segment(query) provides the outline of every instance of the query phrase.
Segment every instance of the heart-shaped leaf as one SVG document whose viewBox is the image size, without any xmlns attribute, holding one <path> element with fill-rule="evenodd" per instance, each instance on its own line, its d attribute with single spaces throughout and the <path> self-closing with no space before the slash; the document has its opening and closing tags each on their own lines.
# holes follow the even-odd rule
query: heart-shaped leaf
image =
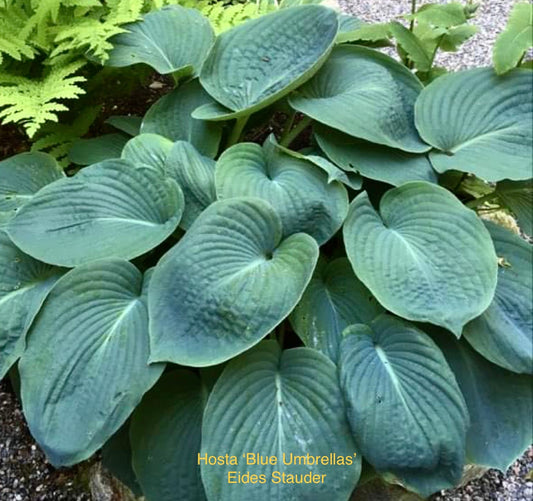
<svg viewBox="0 0 533 501">
<path fill-rule="evenodd" d="M 504 76 L 497 76 L 491 68 L 478 68 L 445 75 L 437 79 L 424 89 L 416 103 L 416 125 L 423 139 L 439 150 L 430 153 L 431 162 L 438 172 L 453 170 L 472 173 L 488 181 L 530 179 L 533 168 L 533 102 L 531 98 L 531 89 L 533 85 L 533 72 L 523 69 L 517 69 Z"/>
<path fill-rule="evenodd" d="M 414 104 L 423 87 L 421 83 L 407 68 L 388 56 L 377 51 L 363 47 L 343 45 L 335 48 L 331 56 L 316 75 L 288 98 L 291 106 L 297 110 L 324 124 L 344 132 L 352 136 L 406 151 L 418 153 L 427 151 L 431 148 L 420 139 L 414 123 Z"/>
<path fill-rule="evenodd" d="M 437 176 L 426 155 L 414 154 L 372 143 L 353 137 L 325 126 L 319 126 L 314 128 L 315 137 L 320 147 L 332 162 L 338 165 L 344 170 L 357 172 L 367 178 L 373 179 L 397 186 L 409 181 L 422 180 L 437 183 Z"/>
<path fill-rule="evenodd" d="M 452 194 L 443 188 L 426 182 L 410 182 L 388 191 L 381 200 L 379 214 L 373 207 L 366 192 L 360 194 L 352 203 L 344 227 L 344 237 L 347 254 L 356 274 L 383 306 L 394 313 L 409 320 L 431 323 L 445 327 L 459 337 L 464 324 L 481 314 L 489 305 L 494 295 L 497 277 L 497 259 L 489 233 L 473 211 L 464 207 Z"/>
<path fill-rule="evenodd" d="M 196 108 L 205 104 L 213 103 L 213 99 L 204 91 L 197 78 L 184 84 L 162 97 L 152 105 L 144 117 L 141 127 L 141 132 L 159 134 L 173 141 L 184 140 L 193 144 L 202 154 L 213 157 L 217 154 L 222 132 L 220 124 L 195 119 L 190 115 Z"/>
<path fill-rule="evenodd" d="M 338 28 L 337 14 L 332 10 L 318 5 L 306 5 L 298 7 L 283 9 L 247 22 L 236 27 L 219 36 L 201 71 L 200 78 L 202 85 L 221 105 L 217 111 L 210 105 L 198 109 L 193 116 L 204 119 L 223 120 L 243 115 L 248 115 L 265 107 L 284 96 L 310 78 L 324 62 L 334 44 Z"/>
<path fill-rule="evenodd" d="M 4 377 L 12 365 L 21 355 L 24 350 L 26 334 L 49 291 L 61 275 L 62 271 L 49 265 L 37 261 L 22 252 L 13 244 L 5 233 L 0 230 L 0 290 L 0 316 L 2 320 L 0 324 L 0 380 Z"/>
<path fill-rule="evenodd" d="M 173 146 L 166 160 L 165 167 L 167 174 L 176 180 L 180 186 L 184 194 L 185 206 L 184 212 L 180 224 L 186 231 L 203 210 L 216 200 L 215 181 L 215 168 L 216 162 L 210 158 L 202 155 L 198 152 L 192 144 L 184 141 L 177 141 Z"/>
<path fill-rule="evenodd" d="M 112 259 L 88 264 L 71 271 L 58 281 L 50 293 L 29 334 L 28 346 L 19 363 L 23 409 L 32 434 L 55 466 L 70 465 L 88 458 L 118 430 L 139 402 L 142 396 L 158 379 L 165 366 L 161 364 L 148 366 L 149 345 L 146 297 L 149 275 L 145 278 L 131 263 Z"/>
<path fill-rule="evenodd" d="M 176 182 L 155 169 L 147 167 L 138 167 L 124 160 L 108 160 L 83 169 L 76 176 L 59 180 L 45 187 L 29 202 L 24 206 L 10 222 L 7 228 L 9 235 L 18 247 L 35 258 L 48 263 L 70 267 L 107 257 L 130 259 L 145 253 L 166 239 L 176 228 L 180 220 L 184 204 L 183 194 Z"/>
<path fill-rule="evenodd" d="M 64 173 L 52 156 L 39 152 L 33 153 L 20 153 L 0 162 L 0 216 L 4 215 L 6 219 L 14 216 L 17 210 L 34 197 L 35 194 L 43 187 L 55 181 L 64 177 Z"/>
<path fill-rule="evenodd" d="M 373 321 L 369 326 L 361 324 L 350 326 L 345 330 L 340 352 L 340 377 L 348 408 L 348 416 L 355 439 L 365 458 L 381 475 L 398 479 L 405 485 L 426 497 L 439 490 L 453 486 L 461 479 L 465 448 L 465 436 L 469 424 L 468 411 L 454 376 L 440 350 L 427 335 L 408 323 L 385 314 Z"/>
<path fill-rule="evenodd" d="M 110 159 L 120 158 L 123 149 L 129 138 L 125 134 L 117 133 L 114 133 L 87 139 L 78 139 L 73 142 L 68 154 L 70 162 L 80 165 L 89 165 L 101 162 Z"/>
<path fill-rule="evenodd" d="M 532 310 L 533 298 L 533 255 L 531 245 L 522 239 L 503 228 L 491 223 L 486 223 L 492 237 L 501 264 L 498 269 L 498 281 L 494 298 L 487 310 L 483 314 L 466 325 L 464 331 L 465 338 L 479 353 L 492 362 L 513 372 L 533 374 L 533 314 Z"/>
<path fill-rule="evenodd" d="M 202 417 L 205 400 L 207 396 L 198 376 L 188 370 L 178 369 L 163 375 L 154 388 L 147 393 L 133 414 L 130 433 L 131 439 L 133 465 L 143 492 L 147 499 L 161 501 L 205 501 L 204 489 L 201 481 L 198 457 L 200 450 Z"/>
<path fill-rule="evenodd" d="M 337 361 L 339 347 L 343 330 L 350 325 L 360 323 L 370 323 L 373 319 L 384 311 L 377 301 L 354 274 L 348 259 L 344 258 L 338 258 L 328 263 L 325 259 L 320 259 L 310 282 L 302 298 L 290 316 L 291 325 L 306 346 L 322 352 L 335 362 Z"/>
<path fill-rule="evenodd" d="M 254 143 L 240 143 L 225 151 L 218 160 L 215 173 L 216 192 L 219 199 L 224 199 L 243 196 L 249 196 L 263 199 L 270 203 L 280 216 L 285 237 L 301 231 L 313 236 L 320 245 L 330 239 L 342 225 L 348 209 L 348 196 L 345 188 L 338 182 L 328 184 L 328 178 L 325 172 L 308 161 L 296 158 L 279 150 L 272 139 L 267 139 L 263 147 Z"/>
<path fill-rule="evenodd" d="M 146 63 L 161 74 L 176 73 L 181 75 L 198 73 L 214 42 L 215 35 L 210 23 L 197 9 L 188 9 L 175 4 L 145 15 L 142 20 L 122 27 L 127 31 L 112 38 L 113 49 L 109 54 L 109 58 L 106 62 L 106 66 L 123 67 L 139 63 Z"/>
<path fill-rule="evenodd" d="M 326 356 L 308 348 L 299 348 L 282 351 L 275 341 L 266 341 L 230 363 L 217 382 L 210 396 L 205 410 L 202 431 L 202 455 L 216 456 L 227 454 L 238 458 L 239 466 L 202 464 L 202 477 L 208 498 L 223 501 L 242 499 L 281 500 L 302 499 L 313 501 L 348 499 L 360 475 L 361 461 L 353 443 L 345 416 L 344 402 L 339 387 L 336 367 Z M 264 475 L 264 481 L 256 483 L 228 483 L 232 471 L 260 475 Z M 269 458 L 275 458 L 276 464 L 251 464 L 253 453 Z M 295 483 L 296 478 L 305 479 L 307 474 L 308 483 Z"/>
<path fill-rule="evenodd" d="M 530 377 L 511 373 L 492 364 L 475 352 L 463 341 L 458 341 L 445 334 L 434 338 L 444 354 L 453 371 L 466 402 L 472 423 L 467 433 L 466 448 L 466 458 L 467 462 L 490 468 L 497 468 L 504 472 L 530 445 L 533 432 L 531 416 L 533 412 L 533 388 Z"/>
<path fill-rule="evenodd" d="M 165 172 L 165 164 L 168 156 L 173 145 L 172 141 L 162 136 L 155 134 L 143 133 L 134 137 L 127 142 L 120 157 L 136 165 L 146 165 L 155 168 L 161 172 Z"/>
<path fill-rule="evenodd" d="M 310 279 L 318 257 L 318 246 L 313 238 L 305 234 L 295 234 L 282 241 L 282 227 L 280 218 L 271 206 L 260 199 L 246 198 L 234 198 L 214 203 L 201 214 L 178 244 L 167 253 L 156 267 L 150 290 L 150 307 L 151 361 L 169 361 L 183 365 L 196 366 L 214 365 L 229 359 L 256 344 L 287 316 L 300 299 Z"/>
</svg>

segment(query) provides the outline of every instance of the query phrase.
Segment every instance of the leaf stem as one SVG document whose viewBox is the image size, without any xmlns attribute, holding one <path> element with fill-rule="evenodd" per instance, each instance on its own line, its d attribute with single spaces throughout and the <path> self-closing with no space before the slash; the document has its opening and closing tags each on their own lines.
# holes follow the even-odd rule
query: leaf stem
<svg viewBox="0 0 533 501">
<path fill-rule="evenodd" d="M 416 0 L 411 0 L 411 15 L 414 16 L 414 15 L 416 12 Z M 412 33 L 414 29 L 414 22 L 415 22 L 414 18 L 412 18 L 410 22 L 410 26 L 409 28 Z"/>
<path fill-rule="evenodd" d="M 281 134 L 280 142 L 283 146 L 287 138 L 292 128 L 293 128 L 296 116 L 296 111 L 292 109 L 285 123 L 282 135 Z"/>
<path fill-rule="evenodd" d="M 285 147 L 289 147 L 294 140 L 311 124 L 312 120 L 310 117 L 305 116 L 301 121 L 297 123 L 295 127 L 280 141 L 280 145 Z"/>
<path fill-rule="evenodd" d="M 236 118 L 234 126 L 228 139 L 227 148 L 237 143 L 240 139 L 245 126 L 250 116 L 251 115 L 246 115 Z"/>
<path fill-rule="evenodd" d="M 484 203 L 492 200 L 497 197 L 497 195 L 496 191 L 494 191 L 490 193 L 481 197 L 475 199 L 465 204 L 468 207 L 474 209 L 478 207 Z"/>
</svg>

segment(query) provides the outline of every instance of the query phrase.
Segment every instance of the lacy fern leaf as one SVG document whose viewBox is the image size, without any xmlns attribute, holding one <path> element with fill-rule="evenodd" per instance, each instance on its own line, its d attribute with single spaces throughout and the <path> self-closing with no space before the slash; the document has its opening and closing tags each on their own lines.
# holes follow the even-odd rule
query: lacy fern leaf
<svg viewBox="0 0 533 501">
<path fill-rule="evenodd" d="M 78 84 L 84 82 L 86 78 L 74 74 L 86 63 L 78 61 L 62 66 L 52 66 L 41 80 L 30 79 L 18 76 L 2 75 L 0 79 L 0 119 L 5 123 L 22 123 L 29 137 L 33 137 L 41 125 L 48 121 L 57 122 L 57 112 L 68 110 L 67 106 L 60 101 L 75 98 L 86 92 Z"/>
</svg>

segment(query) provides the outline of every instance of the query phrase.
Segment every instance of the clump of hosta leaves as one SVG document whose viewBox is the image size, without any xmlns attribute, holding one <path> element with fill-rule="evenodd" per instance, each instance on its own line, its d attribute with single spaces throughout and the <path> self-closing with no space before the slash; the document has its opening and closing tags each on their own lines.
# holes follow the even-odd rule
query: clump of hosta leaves
<svg viewBox="0 0 533 501">
<path fill-rule="evenodd" d="M 116 39 L 108 63 L 119 67 L 140 63 L 175 76 L 176 87 L 153 104 L 144 117 L 113 117 L 116 133 L 78 141 L 70 151 L 75 174 L 67 176 L 50 155 L 28 152 L 0 161 L 0 376 L 12 368 L 19 371 L 23 411 L 33 435 L 54 466 L 73 465 L 104 449 L 104 462 L 148 501 L 280 499 L 347 500 L 360 481 L 363 457 L 374 475 L 424 496 L 459 483 L 465 464 L 506 469 L 529 445 L 532 432 L 532 247 L 517 234 L 479 216 L 502 211 L 515 217 L 522 232 L 531 235 L 532 103 L 533 72 L 517 67 L 500 77 L 492 68 L 478 68 L 439 76 L 425 86 L 411 68 L 412 56 L 400 62 L 367 45 L 342 42 L 361 22 L 318 4 L 280 9 L 217 35 L 200 12 L 177 6 L 152 13 Z M 424 19 L 422 8 L 414 15 L 414 30 Z M 257 476 L 256 483 L 241 480 L 246 473 Z"/>
</svg>

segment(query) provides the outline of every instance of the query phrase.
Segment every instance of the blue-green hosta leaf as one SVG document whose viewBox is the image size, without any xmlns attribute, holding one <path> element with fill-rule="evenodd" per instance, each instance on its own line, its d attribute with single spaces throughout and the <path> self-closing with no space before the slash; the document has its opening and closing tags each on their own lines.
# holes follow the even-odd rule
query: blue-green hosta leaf
<svg viewBox="0 0 533 501">
<path fill-rule="evenodd" d="M 315 240 L 307 234 L 294 234 L 282 241 L 283 230 L 280 218 L 271 206 L 262 200 L 251 198 L 234 198 L 213 203 L 201 214 L 178 244 L 163 257 L 156 268 L 150 290 L 150 307 L 151 361 L 170 361 L 184 365 L 197 366 L 214 365 L 229 359 L 256 344 L 287 316 L 300 299 L 310 279 L 318 257 L 318 247 Z"/>
<path fill-rule="evenodd" d="M 24 350 L 26 334 L 49 291 L 61 275 L 61 270 L 35 260 L 21 251 L 13 244 L 5 233 L 0 229 L 0 380 L 4 377 L 10 368 L 21 355 Z"/>
<path fill-rule="evenodd" d="M 308 161 L 299 159 L 280 151 L 272 139 L 267 139 L 262 147 L 254 143 L 240 143 L 225 151 L 218 160 L 215 173 L 216 192 L 219 199 L 247 196 L 260 198 L 270 203 L 280 216 L 285 237 L 301 231 L 313 236 L 320 245 L 330 239 L 342 225 L 348 209 L 348 196 L 345 188 L 338 182 L 328 184 L 328 178 L 325 172 Z"/>
<path fill-rule="evenodd" d="M 519 2 L 514 5 L 509 17 L 508 23 L 504 31 L 499 35 L 494 44 L 493 51 L 493 61 L 495 69 L 498 74 L 502 74 L 512 69 L 517 65 L 528 49 L 533 48 L 533 6 L 528 2 Z"/>
<path fill-rule="evenodd" d="M 467 408 L 453 374 L 440 350 L 428 336 L 408 323 L 384 313 L 369 325 L 358 324 L 348 327 L 344 332 L 340 353 L 340 377 L 348 408 L 348 416 L 355 439 L 365 458 L 383 476 L 401 479 L 401 483 L 425 497 L 438 490 L 454 486 L 461 478 L 465 449 L 465 437 L 469 422 Z"/>
<path fill-rule="evenodd" d="M 214 31 L 209 21 L 198 10 L 185 8 L 178 5 L 172 5 L 157 11 L 146 14 L 142 20 L 122 27 L 127 31 L 112 38 L 113 48 L 106 63 L 107 66 L 122 67 L 140 63 L 146 63 L 161 74 L 175 73 L 184 74 L 197 74 L 213 44 L 215 39 Z"/>
<path fill-rule="evenodd" d="M 473 211 L 464 207 L 457 198 L 444 188 L 425 182 L 411 182 L 388 191 L 381 200 L 379 213 L 374 209 L 365 191 L 352 202 L 344 227 L 344 239 L 347 253 L 356 274 L 385 308 L 406 319 L 443 326 L 459 337 L 465 324 L 482 313 L 493 299 L 497 278 L 497 259 L 489 233 Z"/>
<path fill-rule="evenodd" d="M 421 83 L 407 68 L 391 58 L 375 50 L 356 46 L 340 46 L 335 48 L 331 56 L 316 75 L 288 98 L 291 106 L 321 123 L 342 131 L 352 136 L 406 151 L 418 153 L 427 151 L 431 148 L 420 139 L 414 123 L 414 104 L 423 87 Z"/>
<path fill-rule="evenodd" d="M 491 68 L 478 68 L 445 75 L 437 79 L 424 89 L 416 103 L 416 125 L 422 137 L 439 151 L 430 152 L 431 163 L 438 172 L 453 170 L 472 173 L 488 181 L 498 181 L 504 179 L 522 180 L 531 178 L 533 167 L 533 101 L 530 96 L 533 83 L 533 72 L 525 69 L 517 69 L 504 76 L 497 76 Z"/>
<path fill-rule="evenodd" d="M 530 445 L 533 432 L 531 416 L 533 411 L 533 387 L 531 377 L 512 373 L 500 368 L 489 362 L 474 351 L 463 341 L 458 341 L 445 334 L 434 338 L 443 352 L 453 371 L 466 402 L 470 416 L 471 424 L 467 434 L 466 445 L 466 462 L 492 468 L 497 468 L 504 472 L 523 452 Z"/>
<path fill-rule="evenodd" d="M 505 180 L 498 183 L 496 188 L 496 192 L 499 198 L 504 204 L 509 209 L 513 212 L 521 229 L 528 235 L 533 236 L 533 181 L 530 179 L 526 181 L 511 181 Z"/>
<path fill-rule="evenodd" d="M 202 431 L 202 454 L 215 455 L 229 454 L 238 457 L 239 466 L 218 466 L 202 465 L 202 477 L 208 498 L 220 501 L 232 501 L 237 499 L 321 501 L 328 498 L 335 501 L 348 499 L 360 475 L 361 463 L 346 422 L 344 403 L 339 387 L 336 367 L 327 357 L 309 348 L 299 348 L 282 351 L 275 341 L 266 341 L 230 363 L 217 382 L 210 396 L 205 410 Z M 265 484 L 228 484 L 228 473 L 235 470 L 252 474 L 265 475 Z M 242 455 L 250 452 L 277 457 L 277 465 L 246 465 Z M 327 464 L 294 464 L 294 456 L 307 457 L 325 456 Z M 294 477 L 309 474 L 322 475 L 323 483 L 294 483 Z M 342 464 L 331 464 L 332 453 L 343 460 Z M 286 462 L 293 461 L 290 465 L 283 465 L 284 457 Z"/>
<path fill-rule="evenodd" d="M 247 22 L 222 34 L 218 37 L 214 46 L 202 69 L 200 80 L 204 88 L 221 104 L 219 112 L 212 113 L 212 106 L 208 105 L 205 109 L 199 108 L 194 115 L 198 118 L 223 120 L 242 115 L 248 115 L 265 107 L 284 96 L 310 78 L 325 61 L 334 43 L 338 28 L 337 14 L 332 10 L 318 5 L 307 5 L 287 9 L 283 9 Z"/>
<path fill-rule="evenodd" d="M 138 165 L 147 165 L 156 169 L 163 173 L 165 169 L 166 160 L 173 145 L 172 141 L 160 135 L 148 133 L 143 133 L 134 137 L 127 142 L 122 151 L 121 158 L 127 160 L 133 164 Z"/>
<path fill-rule="evenodd" d="M 142 396 L 158 379 L 165 367 L 161 364 L 148 366 L 149 346 L 147 301 L 146 297 L 149 275 L 145 277 L 131 264 L 123 260 L 109 259 L 88 264 L 72 270 L 58 281 L 50 293 L 29 334 L 28 346 L 19 363 L 23 409 L 32 434 L 55 466 L 70 465 L 88 458 L 118 430 L 139 402 Z"/>
<path fill-rule="evenodd" d="M 183 229 L 187 230 L 202 211 L 216 200 L 215 181 L 215 168 L 216 162 L 210 158 L 202 155 L 197 151 L 193 145 L 185 141 L 177 141 L 173 146 L 167 158 L 165 166 L 167 174 L 177 181 L 181 188 L 184 194 L 185 206 L 180 225 Z"/>
<path fill-rule="evenodd" d="M 132 466 L 132 453 L 129 435 L 130 425 L 129 419 L 106 443 L 102 449 L 101 453 L 103 466 L 108 471 L 125 485 L 138 497 L 142 497 L 142 492 L 135 473 Z"/>
<path fill-rule="evenodd" d="M 178 369 L 164 375 L 151 391 L 147 393 L 133 415 L 130 434 L 133 457 L 133 465 L 144 494 L 148 500 L 167 501 L 204 501 L 205 497 L 198 462 L 198 455 L 200 451 L 202 415 L 207 395 L 197 375 L 185 369 Z"/>
<path fill-rule="evenodd" d="M 338 13 L 339 23 L 339 31 L 338 35 L 339 37 L 344 34 L 354 31 L 366 25 L 362 20 L 354 16 L 342 13 Z"/>
<path fill-rule="evenodd" d="M 319 126 L 314 129 L 315 136 L 320 147 L 328 157 L 332 161 L 346 171 L 355 171 L 365 177 L 397 186 L 409 181 L 422 180 L 437 183 L 437 176 L 426 155 L 414 154 L 364 141 L 353 137 L 325 126 Z"/>
<path fill-rule="evenodd" d="M 68 154 L 70 162 L 80 165 L 90 165 L 110 159 L 120 158 L 123 149 L 129 139 L 127 135 L 120 133 L 112 133 L 92 138 L 84 139 L 78 139 L 73 142 Z"/>
<path fill-rule="evenodd" d="M 533 254 L 531 245 L 502 227 L 487 222 L 486 224 L 491 234 L 501 264 L 498 270 L 498 281 L 494 298 L 487 310 L 483 314 L 466 325 L 464 335 L 469 343 L 484 357 L 498 365 L 514 372 L 533 374 Z"/>
<path fill-rule="evenodd" d="M 34 197 L 41 188 L 65 176 L 63 172 L 53 157 L 45 153 L 37 152 L 29 152 L 15 155 L 0 162 L 0 218 L 7 220 L 14 216 L 17 210 Z"/>
<path fill-rule="evenodd" d="M 291 325 L 306 346 L 319 350 L 336 363 L 343 330 L 350 325 L 360 323 L 370 323 L 373 319 L 384 311 L 370 292 L 357 278 L 354 274 L 348 259 L 344 258 L 339 258 L 328 263 L 325 259 L 320 259 L 314 274 L 302 298 L 290 316 Z"/>
<path fill-rule="evenodd" d="M 132 115 L 113 115 L 106 120 L 105 123 L 110 125 L 122 132 L 123 132 L 132 137 L 138 135 L 140 132 L 140 127 L 142 122 L 142 118 L 138 116 Z"/>
<path fill-rule="evenodd" d="M 310 149 L 310 151 L 305 152 L 296 152 L 278 144 L 276 146 L 283 152 L 298 159 L 305 160 L 322 169 L 327 175 L 327 179 L 328 185 L 337 181 L 357 191 L 361 189 L 363 180 L 361 176 L 354 172 L 345 172 L 327 159 L 316 150 Z"/>
<path fill-rule="evenodd" d="M 183 194 L 176 182 L 155 169 L 148 167 L 138 167 L 124 160 L 108 160 L 83 169 L 74 177 L 61 179 L 42 189 L 32 200 L 22 207 L 8 225 L 7 230 L 14 243 L 25 252 L 39 260 L 52 264 L 71 267 L 106 257 L 130 259 L 147 252 L 167 238 L 178 226 L 184 206 Z"/>
<path fill-rule="evenodd" d="M 201 154 L 213 157 L 217 154 L 222 132 L 220 124 L 196 119 L 190 115 L 198 107 L 209 103 L 213 103 L 213 99 L 203 90 L 197 78 L 180 86 L 161 98 L 153 104 L 144 117 L 141 127 L 141 133 L 154 133 L 164 136 L 173 141 L 184 140 L 193 144 Z"/>
</svg>

